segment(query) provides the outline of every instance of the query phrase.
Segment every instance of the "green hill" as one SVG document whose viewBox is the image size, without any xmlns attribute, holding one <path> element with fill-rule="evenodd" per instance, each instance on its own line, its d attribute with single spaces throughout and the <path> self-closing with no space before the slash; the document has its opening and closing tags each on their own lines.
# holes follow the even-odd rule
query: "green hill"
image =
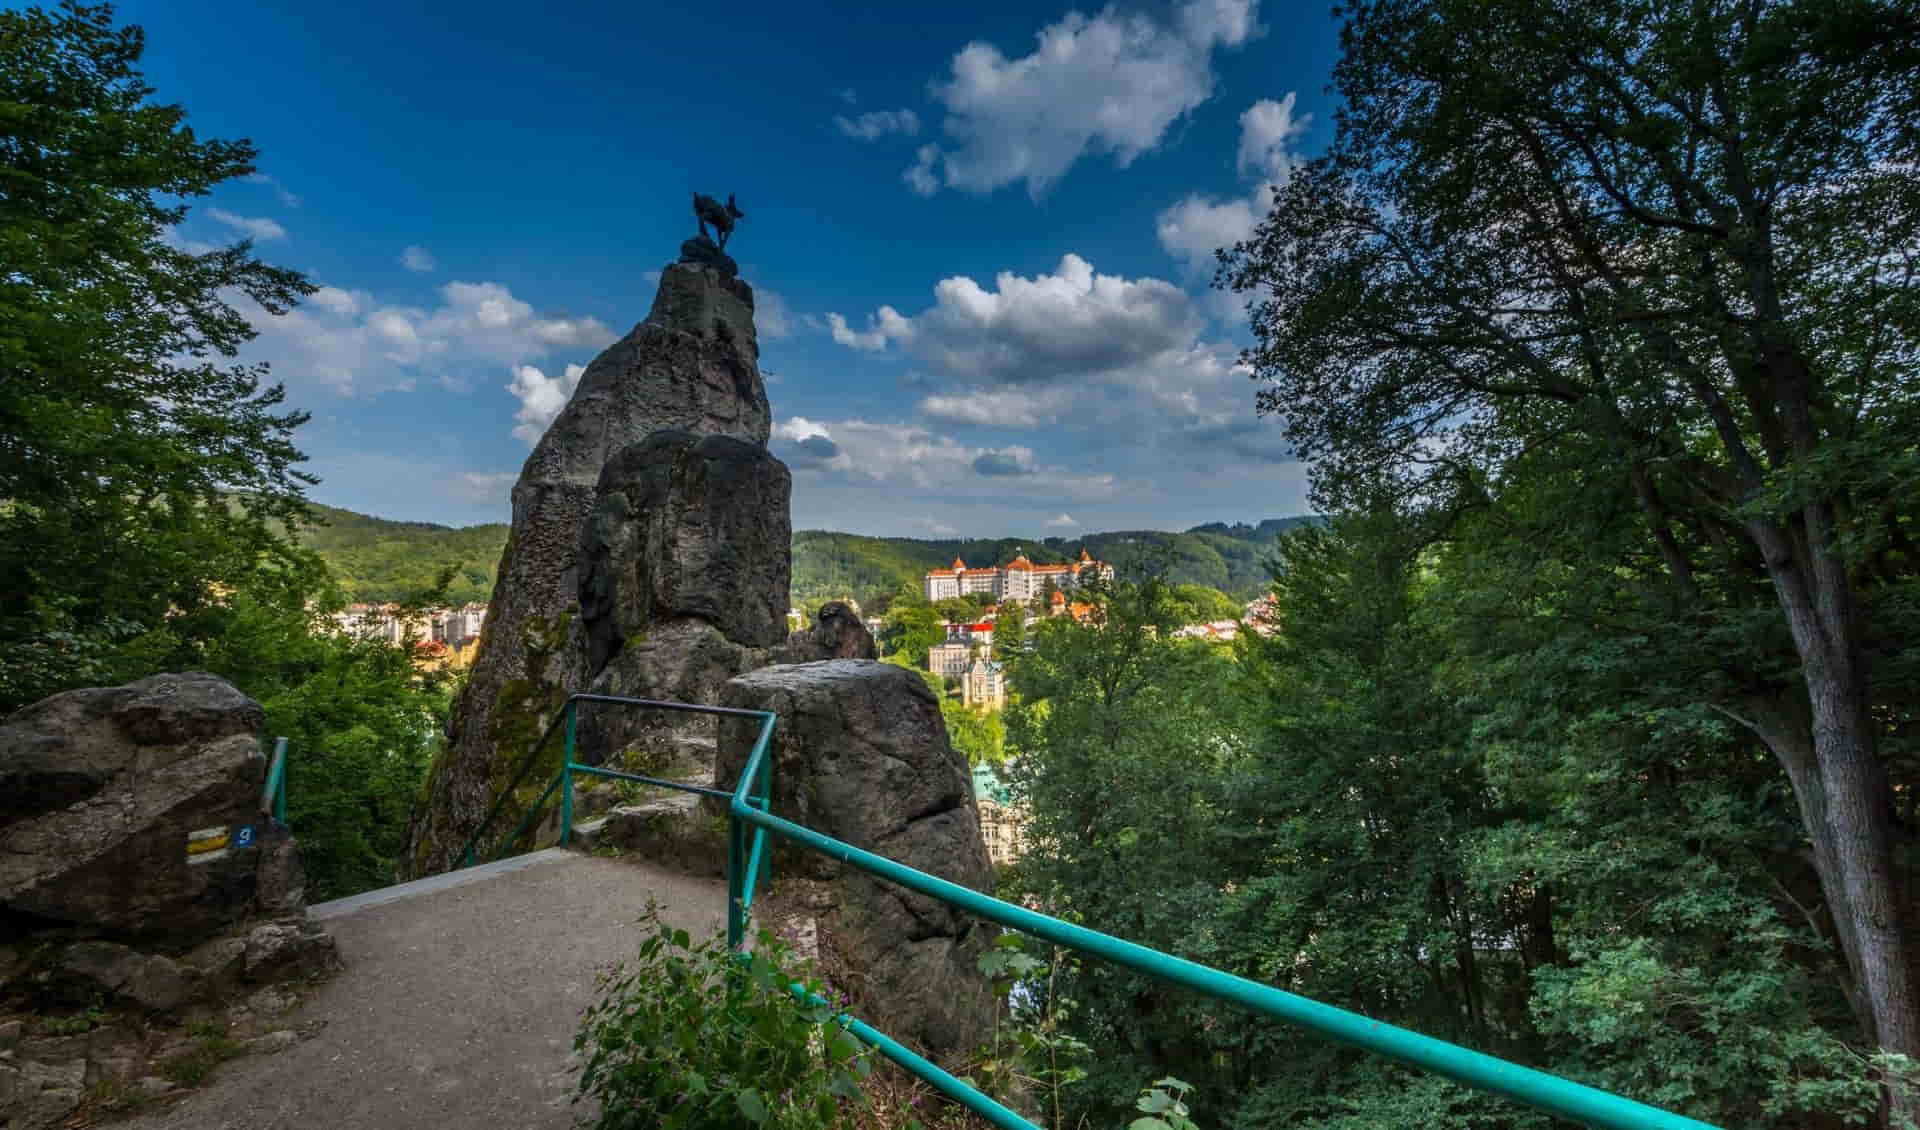
<svg viewBox="0 0 1920 1130">
<path fill-rule="evenodd" d="M 317 552 L 327 563 L 350 600 L 374 602 L 403 599 L 431 587 L 441 569 L 453 564 L 458 570 L 448 592 L 451 603 L 484 602 L 490 597 L 497 567 L 510 527 L 497 523 L 455 528 L 428 523 L 392 521 L 316 504 L 311 505 L 317 522 L 300 531 L 301 543 Z"/>
<path fill-rule="evenodd" d="M 808 605 L 851 595 L 865 607 L 906 585 L 917 588 L 926 569 L 948 566 L 957 556 L 976 566 L 1001 565 L 1021 551 L 1041 564 L 1070 560 L 1083 547 L 1096 558 L 1112 563 L 1122 577 L 1135 578 L 1160 570 L 1174 582 L 1207 585 L 1242 601 L 1264 591 L 1268 578 L 1265 562 L 1275 538 L 1286 529 L 1314 519 L 1298 517 L 1263 521 L 1257 525 L 1212 523 L 1181 532 L 1141 530 L 1090 534 L 1072 538 L 927 539 L 876 537 L 817 530 L 795 532 L 792 588 L 794 603 Z M 448 595 L 456 603 L 487 600 L 510 527 L 498 523 L 456 528 L 428 523 L 391 521 L 315 504 L 316 524 L 301 531 L 301 541 L 325 559 L 351 600 L 380 601 L 405 598 L 430 586 L 439 570 L 451 564 L 459 568 Z"/>
</svg>

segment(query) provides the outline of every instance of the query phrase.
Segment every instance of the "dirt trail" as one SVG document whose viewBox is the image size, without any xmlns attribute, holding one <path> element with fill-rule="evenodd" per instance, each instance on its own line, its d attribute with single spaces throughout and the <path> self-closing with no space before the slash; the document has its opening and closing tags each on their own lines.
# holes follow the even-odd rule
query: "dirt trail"
<svg viewBox="0 0 1920 1130">
<path fill-rule="evenodd" d="M 725 885 L 634 864 L 555 850 L 509 862 L 518 866 L 475 876 L 469 872 L 313 908 L 335 935 L 348 968 L 287 1018 L 288 1029 L 324 1021 L 318 1032 L 283 1052 L 237 1060 L 222 1067 L 204 1091 L 120 1126 L 142 1130 L 396 1130 L 433 1127 L 567 1128 L 585 1109 L 571 1105 L 570 1047 L 582 1010 L 593 1000 L 596 972 L 633 953 L 642 939 L 634 923 L 650 896 L 660 902 L 665 919 L 694 933 L 718 930 L 724 923 Z"/>
</svg>

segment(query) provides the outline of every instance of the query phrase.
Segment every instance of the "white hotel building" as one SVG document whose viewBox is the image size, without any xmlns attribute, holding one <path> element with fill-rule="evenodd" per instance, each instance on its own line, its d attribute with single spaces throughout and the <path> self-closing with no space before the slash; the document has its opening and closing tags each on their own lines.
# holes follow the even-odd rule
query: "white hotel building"
<svg viewBox="0 0 1920 1130">
<path fill-rule="evenodd" d="M 929 602 L 985 591 L 996 598 L 1028 602 L 1043 593 L 1047 581 L 1052 580 L 1057 590 L 1069 591 L 1096 576 L 1113 579 L 1113 566 L 1094 560 L 1083 547 L 1078 560 L 1063 564 L 1035 565 L 1022 552 L 1003 567 L 968 568 L 962 559 L 956 557 L 951 568 L 930 570 L 924 576 L 924 595 Z"/>
</svg>

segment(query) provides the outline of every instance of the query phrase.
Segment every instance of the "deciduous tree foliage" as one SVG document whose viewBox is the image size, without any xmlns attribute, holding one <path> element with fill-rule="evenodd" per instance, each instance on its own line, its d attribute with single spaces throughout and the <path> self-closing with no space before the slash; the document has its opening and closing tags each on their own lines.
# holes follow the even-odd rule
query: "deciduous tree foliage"
<svg viewBox="0 0 1920 1130">
<path fill-rule="evenodd" d="M 1822 891 L 1820 921 L 1844 955 L 1855 1007 L 1868 1037 L 1889 1052 L 1920 1053 L 1909 865 L 1911 829 L 1894 788 L 1911 711 L 1907 609 L 1920 557 L 1913 540 L 1916 473 L 1916 234 L 1920 232 L 1920 12 L 1893 0 L 1607 0 L 1555 7 L 1506 0 L 1379 0 L 1349 6 L 1336 85 L 1345 102 L 1333 148 L 1295 177 L 1255 236 L 1225 257 L 1224 278 L 1255 295 L 1253 364 L 1299 452 L 1316 460 L 1319 500 L 1333 509 L 1379 493 L 1450 510 L 1492 505 L 1530 474 L 1563 475 L 1565 502 L 1634 520 L 1570 557 L 1587 569 L 1628 571 L 1642 588 L 1629 626 L 1660 617 L 1692 639 L 1694 701 L 1710 704 L 1767 746 L 1790 783 Z"/>
<path fill-rule="evenodd" d="M 202 140 L 185 124 L 181 107 L 153 103 L 136 67 L 144 42 L 138 27 L 114 28 L 109 8 L 68 3 L 55 10 L 0 11 L 0 710 L 104 672 L 112 644 L 200 610 L 286 549 L 274 525 L 302 517 L 300 457 L 289 436 L 305 415 L 281 409 L 282 390 L 261 387 L 264 367 L 223 363 L 254 332 L 225 296 L 234 293 L 281 313 L 314 288 L 295 272 L 266 265 L 244 243 L 200 254 L 182 250 L 170 236 L 187 207 L 168 201 L 204 195 L 219 182 L 251 172 L 254 149 L 245 141 Z"/>
<path fill-rule="evenodd" d="M 1819 882 L 1798 840 L 1791 790 L 1754 738 L 1730 720 L 1646 680 L 1683 677 L 1684 662 L 1657 640 L 1620 640 L 1607 619 L 1641 599 L 1634 580 L 1543 561 L 1518 541 L 1461 534 L 1483 511 L 1446 525 L 1381 509 L 1287 536 L 1274 593 L 1286 631 L 1272 638 L 1243 637 L 1234 656 L 1148 629 L 1171 622 L 1165 594 L 1121 584 L 1102 608 L 1104 627 L 1045 623 L 1013 670 L 1021 705 L 1009 711 L 1010 785 L 1032 813 L 1028 850 L 1006 881 L 1014 894 L 1088 925 L 1326 1002 L 1730 1127 L 1837 1127 L 1875 1111 L 1880 1093 L 1841 987 L 1844 966 L 1809 913 Z M 1057 975 L 1057 991 L 1074 1002 L 1074 1035 L 1099 1051 L 1073 1104 L 1094 1126 L 1120 1122 L 1141 1073 L 1171 1073 L 1197 1085 L 1191 1101 L 1202 1126 L 1326 1125 L 1349 1129 L 1544 1127 L 1548 1121 L 1523 1109 L 1089 960 Z M 1566 513 L 1560 496 L 1530 497 L 1542 517 Z"/>
</svg>

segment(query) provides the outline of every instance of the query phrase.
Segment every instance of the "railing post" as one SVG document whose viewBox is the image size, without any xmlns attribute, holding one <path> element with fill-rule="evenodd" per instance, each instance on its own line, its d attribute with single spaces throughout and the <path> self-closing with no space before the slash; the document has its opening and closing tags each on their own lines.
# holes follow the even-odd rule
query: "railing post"
<svg viewBox="0 0 1920 1130">
<path fill-rule="evenodd" d="M 577 703 L 570 698 L 566 705 L 565 753 L 562 769 L 561 825 L 560 844 L 565 846 L 570 844 L 573 830 L 573 788 L 571 774 L 575 751 Z"/>
<path fill-rule="evenodd" d="M 275 757 L 281 767 L 278 787 L 275 794 L 272 814 L 276 822 L 284 826 L 287 822 L 287 780 L 290 770 L 286 760 L 287 738 L 281 737 L 276 739 Z"/>
<path fill-rule="evenodd" d="M 730 950 L 740 950 L 744 939 L 744 869 L 747 855 L 743 849 L 744 829 L 738 816 L 729 814 L 727 880 L 728 886 L 727 923 L 727 943 Z"/>
</svg>

